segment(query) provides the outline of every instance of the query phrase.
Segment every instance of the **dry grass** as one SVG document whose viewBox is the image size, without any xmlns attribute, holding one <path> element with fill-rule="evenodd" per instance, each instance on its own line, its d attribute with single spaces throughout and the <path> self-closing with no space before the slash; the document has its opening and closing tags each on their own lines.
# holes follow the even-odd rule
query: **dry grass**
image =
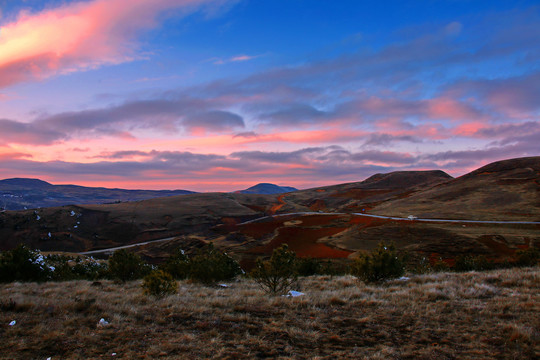
<svg viewBox="0 0 540 360">
<path fill-rule="evenodd" d="M 369 359 L 531 359 L 540 357 L 540 268 L 536 268 L 500 270 L 482 273 L 442 273 L 412 277 L 405 281 L 394 281 L 381 286 L 367 286 L 350 277 L 312 277 L 301 279 L 299 289 L 307 294 L 297 298 L 273 297 L 265 295 L 252 281 L 244 280 L 234 283 L 228 288 L 211 288 L 185 282 L 179 282 L 179 294 L 155 300 L 142 294 L 139 282 L 120 284 L 106 281 L 96 284 L 85 281 L 38 284 L 0 284 L 0 359 L 88 359 L 111 358 L 134 359 L 251 359 L 255 358 L 310 359 L 364 358 Z M 105 318 L 110 324 L 98 325 L 100 318 Z M 13 320 L 17 321 L 16 326 L 7 326 Z"/>
</svg>

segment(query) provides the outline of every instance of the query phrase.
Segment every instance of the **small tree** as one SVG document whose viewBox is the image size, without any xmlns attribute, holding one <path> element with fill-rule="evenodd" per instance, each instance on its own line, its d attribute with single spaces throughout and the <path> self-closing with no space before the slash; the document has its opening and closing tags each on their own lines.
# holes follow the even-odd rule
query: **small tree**
<svg viewBox="0 0 540 360">
<path fill-rule="evenodd" d="M 179 279 L 179 280 L 188 278 L 190 273 L 190 260 L 183 250 L 177 249 L 174 254 L 170 256 L 167 260 L 161 267 L 164 271 L 172 275 L 174 279 Z"/>
<path fill-rule="evenodd" d="M 227 255 L 216 250 L 211 242 L 197 253 L 198 254 L 189 259 L 189 277 L 193 280 L 208 284 L 214 283 L 218 281 L 229 280 L 234 278 L 243 272 L 237 261 Z"/>
<path fill-rule="evenodd" d="M 167 295 L 171 295 L 177 293 L 178 285 L 176 281 L 170 274 L 165 272 L 161 270 L 155 270 L 143 278 L 142 286 L 144 294 L 151 295 L 158 297 L 162 297 Z"/>
<path fill-rule="evenodd" d="M 255 268 L 251 271 L 251 277 L 267 292 L 273 294 L 283 294 L 289 291 L 296 282 L 298 276 L 296 260 L 296 254 L 292 251 L 288 250 L 288 246 L 284 243 L 281 247 L 274 249 L 271 258 L 265 261 L 261 259 L 257 259 Z"/>
<path fill-rule="evenodd" d="M 366 282 L 380 282 L 385 280 L 399 277 L 403 275 L 405 269 L 403 260 L 397 253 L 394 245 L 392 244 L 388 246 L 381 242 L 376 250 L 368 254 L 361 255 L 353 264 L 351 267 L 351 274 Z"/>
<path fill-rule="evenodd" d="M 114 252 L 112 256 L 109 259 L 109 273 L 112 278 L 120 280 L 124 282 L 131 280 L 139 279 L 150 272 L 150 267 L 136 254 L 130 252 L 125 249 L 121 249 Z"/>
</svg>

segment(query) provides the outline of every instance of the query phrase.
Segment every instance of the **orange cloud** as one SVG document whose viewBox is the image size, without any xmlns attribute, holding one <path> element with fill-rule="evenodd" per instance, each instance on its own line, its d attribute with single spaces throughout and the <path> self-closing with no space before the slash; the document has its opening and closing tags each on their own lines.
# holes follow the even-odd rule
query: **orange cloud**
<svg viewBox="0 0 540 360">
<path fill-rule="evenodd" d="M 59 73 L 88 69 L 106 64 L 114 64 L 128 61 L 137 56 L 135 50 L 137 46 L 134 39 L 138 31 L 156 26 L 156 16 L 167 9 L 178 8 L 191 13 L 207 3 L 223 3 L 223 1 L 207 0 L 95 0 L 87 2 L 78 2 L 33 14 L 22 11 L 15 22 L 0 25 L 0 88 L 22 81 L 44 78 Z"/>
</svg>

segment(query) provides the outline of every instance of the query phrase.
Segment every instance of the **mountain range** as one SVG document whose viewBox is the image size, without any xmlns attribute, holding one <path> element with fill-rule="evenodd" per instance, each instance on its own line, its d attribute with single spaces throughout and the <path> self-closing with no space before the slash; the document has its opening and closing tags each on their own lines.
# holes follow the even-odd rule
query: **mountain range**
<svg viewBox="0 0 540 360">
<path fill-rule="evenodd" d="M 75 185 L 54 185 L 39 179 L 18 178 L 0 180 L 0 208 L 6 210 L 17 210 L 63 206 L 68 205 L 101 204 L 137 201 L 163 197 L 191 194 L 196 193 L 188 190 L 136 190 L 114 189 L 99 187 L 87 187 Z M 298 190 L 294 188 L 266 183 L 261 183 L 247 189 L 238 191 L 238 193 L 255 194 L 277 194 Z"/>
<path fill-rule="evenodd" d="M 459 255 L 483 255 L 498 262 L 510 258 L 517 250 L 540 245 L 540 156 L 495 162 L 457 178 L 452 177 L 441 170 L 423 171 L 403 171 L 374 175 L 363 181 L 275 194 L 227 193 L 197 193 L 110 204 L 75 205 L 16 211 L 0 212 L 0 249 L 10 249 L 22 242 L 31 247 L 49 251 L 81 252 L 160 240 L 133 247 L 135 251 L 150 261 L 160 262 L 179 246 L 189 252 L 209 242 L 238 259 L 248 269 L 258 256 L 268 256 L 273 249 L 285 243 L 300 256 L 330 259 L 350 259 L 365 251 L 375 248 L 380 241 L 393 242 L 400 251 L 407 251 L 412 258 L 422 257 L 432 261 L 442 260 L 451 263 Z M 363 214 L 394 216 L 493 222 L 479 223 L 442 221 L 436 222 L 411 221 L 369 217 Z M 40 182 L 34 184 L 49 189 L 52 185 Z M 504 221 L 526 221 L 531 223 L 508 223 Z"/>
</svg>

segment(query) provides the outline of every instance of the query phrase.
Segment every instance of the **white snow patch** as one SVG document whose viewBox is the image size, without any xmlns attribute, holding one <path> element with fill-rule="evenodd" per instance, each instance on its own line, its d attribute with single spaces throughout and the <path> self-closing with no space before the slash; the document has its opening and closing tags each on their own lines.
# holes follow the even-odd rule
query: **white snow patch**
<svg viewBox="0 0 540 360">
<path fill-rule="evenodd" d="M 48 234 L 49 239 L 50 238 L 52 237 L 51 232 L 48 233 Z"/>
<path fill-rule="evenodd" d="M 38 215 L 36 215 L 36 220 L 40 221 L 39 220 L 42 218 Z"/>
<path fill-rule="evenodd" d="M 77 214 L 73 211 L 71 211 L 70 216 L 72 216 L 72 217 L 76 215 Z"/>
<path fill-rule="evenodd" d="M 289 297 L 297 297 L 305 295 L 304 293 L 292 290 L 290 290 L 287 295 L 284 296 Z"/>
<path fill-rule="evenodd" d="M 14 320 L 10 322 L 9 325 L 10 326 L 14 326 L 16 323 L 16 321 Z"/>
<path fill-rule="evenodd" d="M 410 278 L 405 276 L 403 276 L 397 279 L 399 281 L 406 281 L 410 280 Z"/>
<path fill-rule="evenodd" d="M 109 323 L 108 321 L 107 321 L 103 318 L 102 317 L 99 321 L 99 325 L 105 326 L 110 324 Z"/>
<path fill-rule="evenodd" d="M 218 286 L 223 288 L 227 288 L 230 286 L 226 284 L 218 284 Z"/>
</svg>

